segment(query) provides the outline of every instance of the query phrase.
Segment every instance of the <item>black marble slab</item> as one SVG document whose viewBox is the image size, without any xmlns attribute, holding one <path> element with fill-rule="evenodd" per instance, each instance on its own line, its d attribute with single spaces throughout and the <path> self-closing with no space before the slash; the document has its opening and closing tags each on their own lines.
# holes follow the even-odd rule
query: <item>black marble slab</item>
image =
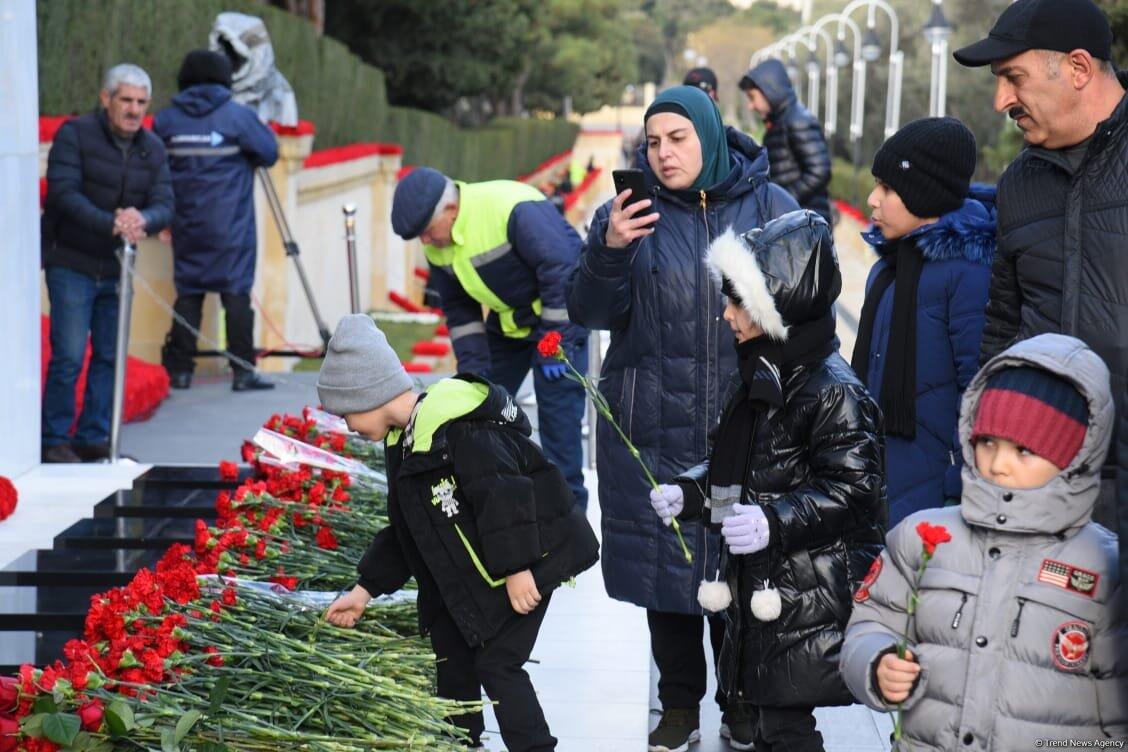
<svg viewBox="0 0 1128 752">
<path fill-rule="evenodd" d="M 136 480 L 140 483 L 205 488 L 233 488 L 251 476 L 250 466 L 238 463 L 239 475 L 237 482 L 220 480 L 218 465 L 156 465 Z"/>
<path fill-rule="evenodd" d="M 52 550 L 28 550 L 0 570 L 0 676 L 15 672 L 20 661 L 43 665 L 60 658 L 65 641 L 81 636 L 91 596 L 128 583 L 139 568 L 153 566 L 173 543 L 193 544 L 196 519 L 215 520 L 214 500 L 219 490 L 236 488 L 237 482 L 221 481 L 216 465 L 198 466 L 156 466 L 138 478 L 131 488 L 112 494 L 93 507 L 91 517 L 78 521 L 55 537 Z M 249 467 L 240 467 L 240 481 L 249 474 Z"/>
<path fill-rule="evenodd" d="M 155 486 L 149 485 L 141 492 L 113 494 L 100 502 L 94 507 L 93 514 L 95 518 L 126 518 L 137 517 L 200 518 L 211 520 L 215 518 L 215 499 L 217 493 L 215 489 L 193 489 Z"/>
<path fill-rule="evenodd" d="M 186 518 L 132 518 L 94 519 L 86 518 L 75 523 L 57 536 L 53 547 L 63 549 L 158 549 L 163 550 L 176 543 L 192 544 L 194 540 L 195 520 Z"/>
</svg>

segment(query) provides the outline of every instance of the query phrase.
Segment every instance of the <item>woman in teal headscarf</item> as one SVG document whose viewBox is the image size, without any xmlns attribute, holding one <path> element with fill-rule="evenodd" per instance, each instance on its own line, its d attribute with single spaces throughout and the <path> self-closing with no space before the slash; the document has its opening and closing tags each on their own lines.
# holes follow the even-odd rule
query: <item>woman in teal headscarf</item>
<svg viewBox="0 0 1128 752">
<path fill-rule="evenodd" d="M 725 127 L 713 101 L 698 88 L 681 85 L 662 92 L 648 109 L 645 118 L 646 144 L 636 151 L 635 164 L 645 175 L 647 198 L 624 208 L 627 190 L 597 210 L 569 291 L 569 319 L 585 327 L 612 331 L 599 386 L 619 421 L 660 484 L 708 456 L 707 437 L 724 403 L 721 392 L 736 366 L 732 332 L 723 320 L 721 286 L 707 273 L 702 260 L 711 240 L 730 226 L 740 234 L 799 207 L 791 196 L 768 181 L 768 153 L 744 133 Z M 652 750 L 683 750 L 698 732 L 699 705 L 706 688 L 702 609 L 695 596 L 702 579 L 715 579 L 720 541 L 700 523 L 682 523 L 682 531 L 693 554 L 693 565 L 686 563 L 674 533 L 656 517 L 648 499 L 650 488 L 635 459 L 604 421 L 598 425 L 599 498 L 602 517 L 602 567 L 608 595 L 647 608 L 653 655 L 660 672 L 659 693 L 664 715 L 649 742 Z M 726 714 L 724 731 L 736 741 L 747 722 Z M 715 654 L 724 630 L 718 615 L 708 619 Z"/>
</svg>

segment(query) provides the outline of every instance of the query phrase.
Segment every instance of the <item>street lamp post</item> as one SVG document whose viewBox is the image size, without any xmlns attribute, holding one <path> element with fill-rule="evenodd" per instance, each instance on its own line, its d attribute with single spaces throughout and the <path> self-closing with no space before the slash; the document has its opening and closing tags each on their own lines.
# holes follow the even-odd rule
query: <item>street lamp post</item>
<svg viewBox="0 0 1128 752">
<path fill-rule="evenodd" d="M 790 34 L 781 41 L 781 52 L 786 51 L 786 57 L 783 61 L 785 66 L 785 71 L 793 86 L 799 103 L 805 105 L 800 79 L 801 72 L 796 64 L 795 53 L 796 34 Z"/>
<path fill-rule="evenodd" d="M 945 17 L 941 5 L 943 0 L 933 0 L 932 12 L 923 30 L 924 38 L 930 43 L 931 49 L 930 104 L 929 109 L 931 117 L 944 117 L 946 110 L 946 91 L 948 44 L 953 30 Z"/>
<path fill-rule="evenodd" d="M 812 39 L 817 35 L 823 39 L 827 50 L 826 67 L 826 104 L 824 122 L 824 128 L 828 138 L 832 138 L 837 132 L 839 70 L 850 63 L 851 58 L 843 43 L 845 32 L 842 28 L 842 34 L 833 40 L 825 30 L 826 26 L 841 19 L 840 14 L 832 13 L 821 18 L 811 26 Z M 856 25 L 851 19 L 844 19 L 854 34 L 855 57 L 857 56 L 860 45 L 860 34 Z"/>
<path fill-rule="evenodd" d="M 881 52 L 875 29 L 877 9 L 881 9 L 889 17 L 891 28 L 891 39 L 889 57 L 889 78 L 884 136 L 888 138 L 896 132 L 899 122 L 903 63 L 903 53 L 899 49 L 899 24 L 896 12 L 885 0 L 852 0 L 840 14 L 844 16 L 850 16 L 859 8 L 867 8 L 867 30 L 862 47 L 863 59 L 870 62 L 876 61 Z"/>
</svg>

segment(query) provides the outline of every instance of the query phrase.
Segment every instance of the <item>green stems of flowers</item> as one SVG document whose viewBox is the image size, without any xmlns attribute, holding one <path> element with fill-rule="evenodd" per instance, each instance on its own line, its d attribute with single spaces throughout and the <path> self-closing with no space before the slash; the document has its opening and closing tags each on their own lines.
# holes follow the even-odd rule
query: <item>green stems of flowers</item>
<svg viewBox="0 0 1128 752">
<path fill-rule="evenodd" d="M 566 365 L 570 372 L 570 376 L 581 384 L 596 408 L 597 412 L 612 426 L 630 453 L 640 465 L 649 484 L 653 490 L 657 490 L 658 483 L 642 458 L 640 452 L 626 435 L 612 414 L 606 399 L 594 384 L 584 376 L 580 374 L 563 352 L 563 348 L 558 348 L 555 357 Z M 693 558 L 685 541 L 677 519 L 672 517 L 672 527 L 676 535 L 684 556 L 687 563 L 692 563 Z"/>
</svg>

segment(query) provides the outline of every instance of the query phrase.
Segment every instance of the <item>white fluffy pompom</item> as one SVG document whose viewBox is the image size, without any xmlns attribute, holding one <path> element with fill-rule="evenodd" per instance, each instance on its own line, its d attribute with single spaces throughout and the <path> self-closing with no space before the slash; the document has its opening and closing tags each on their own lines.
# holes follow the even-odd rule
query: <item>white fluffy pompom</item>
<svg viewBox="0 0 1128 752">
<path fill-rule="evenodd" d="M 705 610 L 715 613 L 725 610 L 731 603 L 732 599 L 730 588 L 726 582 L 703 580 L 700 584 L 697 597 L 699 603 Z"/>
<path fill-rule="evenodd" d="M 753 615 L 759 620 L 765 622 L 775 621 L 780 615 L 782 610 L 782 603 L 778 590 L 765 584 L 764 588 L 754 592 L 751 598 L 750 607 Z"/>
</svg>

